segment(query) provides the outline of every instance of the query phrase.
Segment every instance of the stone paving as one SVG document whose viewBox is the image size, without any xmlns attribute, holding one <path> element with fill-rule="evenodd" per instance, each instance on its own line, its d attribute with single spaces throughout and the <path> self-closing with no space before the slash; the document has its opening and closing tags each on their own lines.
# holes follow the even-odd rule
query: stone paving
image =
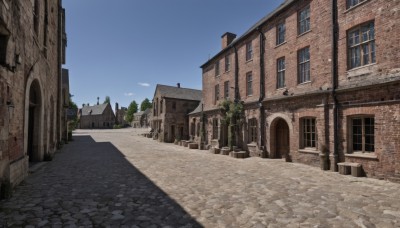
<svg viewBox="0 0 400 228">
<path fill-rule="evenodd" d="M 400 227 L 400 185 L 380 180 L 345 176 L 304 165 L 277 160 L 254 158 L 239 160 L 224 155 L 214 155 L 205 151 L 193 150 L 175 145 L 161 143 L 138 135 L 141 130 L 134 129 L 100 130 L 76 131 L 73 142 L 67 145 L 56 155 L 54 160 L 27 178 L 14 192 L 13 198 L 0 202 L 0 226 L 25 227 L 272 227 Z"/>
</svg>

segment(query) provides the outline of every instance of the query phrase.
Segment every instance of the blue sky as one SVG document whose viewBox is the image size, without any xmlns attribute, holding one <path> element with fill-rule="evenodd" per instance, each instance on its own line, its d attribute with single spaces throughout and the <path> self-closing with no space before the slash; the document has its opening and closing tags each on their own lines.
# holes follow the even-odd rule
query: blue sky
<svg viewBox="0 0 400 228">
<path fill-rule="evenodd" d="M 125 107 L 134 99 L 139 105 L 144 98 L 152 99 L 156 84 L 176 85 L 179 81 L 182 87 L 189 88 L 201 89 L 201 70 L 199 66 L 221 50 L 221 35 L 227 32 L 233 32 L 239 36 L 259 20 L 277 7 L 284 0 L 117 0 L 113 1 L 105 0 L 64 0 L 63 4 L 66 12 L 68 44 L 67 51 L 67 63 L 64 67 L 70 69 L 70 83 L 72 99 L 80 107 L 85 103 L 95 104 L 100 96 L 100 102 L 104 101 L 105 96 L 110 96 L 112 104 L 116 102 Z"/>
</svg>

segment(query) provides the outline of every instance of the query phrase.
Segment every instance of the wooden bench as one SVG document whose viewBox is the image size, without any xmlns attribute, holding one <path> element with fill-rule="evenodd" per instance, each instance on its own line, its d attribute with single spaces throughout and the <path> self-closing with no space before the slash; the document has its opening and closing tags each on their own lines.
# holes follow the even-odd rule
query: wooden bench
<svg viewBox="0 0 400 228">
<path fill-rule="evenodd" d="M 358 163 L 342 162 L 343 163 L 338 163 L 338 165 L 339 173 L 343 175 L 350 175 L 350 174 L 355 177 L 361 177 L 362 175 L 362 165 Z"/>
</svg>

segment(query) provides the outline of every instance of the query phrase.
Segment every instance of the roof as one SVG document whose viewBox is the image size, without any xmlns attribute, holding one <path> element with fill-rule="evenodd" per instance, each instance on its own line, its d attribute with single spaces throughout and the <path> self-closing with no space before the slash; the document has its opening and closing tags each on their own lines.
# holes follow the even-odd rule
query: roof
<svg viewBox="0 0 400 228">
<path fill-rule="evenodd" d="M 147 115 L 148 114 L 151 112 L 151 108 L 147 108 L 144 112 L 143 114 Z"/>
<path fill-rule="evenodd" d="M 93 115 L 102 115 L 108 104 L 107 102 L 106 104 L 102 104 L 93 106 L 86 106 L 82 107 L 82 116 Z"/>
<path fill-rule="evenodd" d="M 163 97 L 168 98 L 180 99 L 187 100 L 191 100 L 200 101 L 202 98 L 202 92 L 201 90 L 185 88 L 180 87 L 157 84 L 156 89 L 155 91 L 159 91 L 159 92 Z"/>
<path fill-rule="evenodd" d="M 141 112 L 134 113 L 134 116 L 140 116 L 144 114 L 144 111 L 139 111 Z"/>
<path fill-rule="evenodd" d="M 190 111 L 189 115 L 200 113 L 202 110 L 203 100 L 201 100 L 201 101 L 197 107 L 191 112 Z"/>
<path fill-rule="evenodd" d="M 227 50 L 231 48 L 236 44 L 243 40 L 251 33 L 255 31 L 267 21 L 279 13 L 292 3 L 296 1 L 297 0 L 285 0 L 282 4 L 270 13 L 264 17 L 256 23 L 248 30 L 242 35 L 239 37 L 233 40 L 227 47 L 223 49 L 218 53 L 202 65 L 199 67 L 203 68 L 206 65 L 214 60 L 215 60 L 215 58 L 219 56 Z"/>
</svg>

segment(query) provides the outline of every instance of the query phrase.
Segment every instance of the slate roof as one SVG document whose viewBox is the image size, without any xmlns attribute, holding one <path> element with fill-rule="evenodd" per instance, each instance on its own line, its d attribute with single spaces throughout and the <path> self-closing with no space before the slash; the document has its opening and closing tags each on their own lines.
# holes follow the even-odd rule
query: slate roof
<svg viewBox="0 0 400 228">
<path fill-rule="evenodd" d="M 101 105 L 90 106 L 86 106 L 82 107 L 82 116 L 95 115 L 102 115 L 104 111 L 108 104 L 99 104 Z"/>
<path fill-rule="evenodd" d="M 173 86 L 169 86 L 165 85 L 157 84 L 155 92 L 159 91 L 160 94 L 166 98 L 170 98 L 188 100 L 200 101 L 202 98 L 202 92 L 201 90 L 185 88 Z"/>
<path fill-rule="evenodd" d="M 151 108 L 147 108 L 144 112 L 144 113 L 142 114 L 147 115 L 151 112 Z"/>
<path fill-rule="evenodd" d="M 144 114 L 144 111 L 139 111 L 141 112 L 134 113 L 134 116 L 140 116 Z"/>
<path fill-rule="evenodd" d="M 202 111 L 202 107 L 203 101 L 202 99 L 199 104 L 193 111 L 188 114 L 189 115 L 200 113 Z"/>
<path fill-rule="evenodd" d="M 271 18 L 278 14 L 279 13 L 292 3 L 296 1 L 297 0 L 285 0 L 283 3 L 270 13 L 264 17 L 256 23 L 248 30 L 242 35 L 239 37 L 233 40 L 229 45 L 214 56 L 211 59 L 207 60 L 207 62 L 200 66 L 202 68 L 217 57 L 233 46 L 240 41 L 246 38 L 249 34 L 253 32 Z"/>
</svg>

